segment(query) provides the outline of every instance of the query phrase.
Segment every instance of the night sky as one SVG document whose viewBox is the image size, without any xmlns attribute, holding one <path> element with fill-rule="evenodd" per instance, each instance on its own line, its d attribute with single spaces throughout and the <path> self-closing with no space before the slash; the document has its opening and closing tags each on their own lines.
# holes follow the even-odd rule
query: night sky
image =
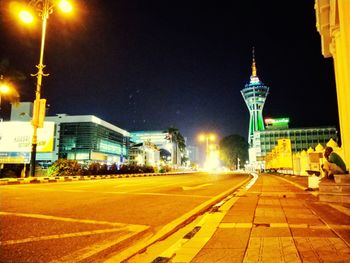
<svg viewBox="0 0 350 263">
<path fill-rule="evenodd" d="M 270 89 L 263 112 L 263 117 L 289 117 L 291 128 L 331 125 L 338 127 L 338 120 L 333 63 L 331 58 L 326 59 L 322 57 L 320 36 L 317 31 L 313 0 L 300 0 L 292 2 L 251 0 L 227 1 L 105 0 L 75 1 L 77 10 L 75 16 L 68 19 L 56 11 L 49 17 L 44 63 L 50 76 L 43 79 L 42 95 L 50 105 L 49 115 L 64 113 L 71 115 L 91 114 L 129 131 L 142 130 L 161 130 L 175 125 L 191 144 L 200 131 L 214 131 L 221 137 L 236 133 L 247 137 L 249 113 L 240 92 L 251 76 L 252 50 L 254 45 L 258 76 Z M 23 101 L 33 101 L 36 79 L 29 74 L 37 72 L 35 67 L 39 59 L 40 23 L 30 29 L 18 23 L 8 10 L 9 0 L 1 0 L 0 59 L 9 59 L 11 68 L 24 72 L 28 77 L 25 81 L 15 82 Z M 4 114 L 8 108 L 8 102 L 3 101 Z"/>
</svg>

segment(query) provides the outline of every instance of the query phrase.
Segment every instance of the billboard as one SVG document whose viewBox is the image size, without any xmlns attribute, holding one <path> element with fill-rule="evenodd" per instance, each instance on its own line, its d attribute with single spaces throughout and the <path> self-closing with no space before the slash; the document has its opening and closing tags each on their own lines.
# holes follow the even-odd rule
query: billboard
<svg viewBox="0 0 350 263">
<path fill-rule="evenodd" d="M 264 120 L 266 125 L 266 129 L 288 129 L 290 120 L 289 118 L 267 118 Z"/>
<path fill-rule="evenodd" d="M 11 121 L 9 122 L 0 122 L 0 152 L 31 152 L 32 139 L 33 131 L 33 127 L 30 122 L 23 122 Z M 54 139 L 54 132 L 55 122 L 44 122 L 43 128 L 38 128 L 37 131 L 38 140 L 37 145 L 37 152 L 49 152 L 53 151 Z"/>
<path fill-rule="evenodd" d="M 0 164 L 21 163 L 29 163 L 30 161 L 30 153 L 28 152 L 0 152 Z"/>
</svg>

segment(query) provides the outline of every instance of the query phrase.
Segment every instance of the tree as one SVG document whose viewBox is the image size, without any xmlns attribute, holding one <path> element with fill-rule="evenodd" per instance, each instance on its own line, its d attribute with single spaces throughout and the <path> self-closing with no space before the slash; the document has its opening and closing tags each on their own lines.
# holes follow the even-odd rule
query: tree
<svg viewBox="0 0 350 263">
<path fill-rule="evenodd" d="M 220 152 L 221 158 L 224 162 L 226 166 L 231 167 L 237 167 L 238 165 L 238 158 L 240 161 L 240 167 L 237 168 L 241 168 L 248 159 L 248 148 L 249 146 L 246 139 L 240 135 L 234 134 L 223 138 L 219 143 L 220 147 Z"/>
<path fill-rule="evenodd" d="M 174 127 L 170 127 L 166 132 L 168 133 L 168 135 L 167 139 L 171 141 L 172 143 L 176 143 L 178 146 L 181 153 L 185 152 L 186 147 L 185 140 L 183 136 L 178 129 Z"/>
<path fill-rule="evenodd" d="M 177 164 L 177 155 L 177 150 L 178 148 L 181 153 L 184 153 L 186 148 L 185 140 L 183 136 L 180 132 L 178 128 L 173 127 L 169 127 L 165 132 L 169 133 L 168 134 L 166 138 L 173 144 L 175 144 L 175 150 L 174 152 L 175 158 L 173 158 L 174 162 L 174 164 L 176 163 Z"/>
</svg>

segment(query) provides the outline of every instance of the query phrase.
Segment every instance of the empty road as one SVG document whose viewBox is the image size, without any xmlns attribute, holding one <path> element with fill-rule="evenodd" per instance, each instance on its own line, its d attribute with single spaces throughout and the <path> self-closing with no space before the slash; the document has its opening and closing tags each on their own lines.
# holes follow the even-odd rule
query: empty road
<svg viewBox="0 0 350 263">
<path fill-rule="evenodd" d="M 249 174 L 216 174 L 197 173 L 193 174 L 126 178 L 53 183 L 11 185 L 0 186 L 0 194 L 1 198 L 0 213 L 1 234 L 0 239 L 0 262 L 57 262 L 101 261 L 107 256 L 132 246 L 142 237 L 164 233 L 181 224 L 192 215 L 199 213 L 250 178 Z"/>
</svg>

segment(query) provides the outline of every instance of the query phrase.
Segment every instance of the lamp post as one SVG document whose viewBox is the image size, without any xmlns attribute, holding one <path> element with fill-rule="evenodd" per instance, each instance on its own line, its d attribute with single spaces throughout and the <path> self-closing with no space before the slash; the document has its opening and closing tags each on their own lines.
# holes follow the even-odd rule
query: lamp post
<svg viewBox="0 0 350 263">
<path fill-rule="evenodd" d="M 204 142 L 205 140 L 206 146 L 206 160 L 210 159 L 209 158 L 209 142 L 211 141 L 215 141 L 216 139 L 216 138 L 215 134 L 209 133 L 211 134 L 200 134 L 198 138 L 200 142 Z"/>
<path fill-rule="evenodd" d="M 44 53 L 47 22 L 49 15 L 53 12 L 54 6 L 54 1 L 46 0 L 32 0 L 29 2 L 29 6 L 34 7 L 37 11 L 42 20 L 41 43 L 40 49 L 39 64 L 36 66 L 38 70 L 36 74 L 32 74 L 32 76 L 36 76 L 37 79 L 35 95 L 34 106 L 32 120 L 33 131 L 32 142 L 31 156 L 30 167 L 30 175 L 34 177 L 35 175 L 36 154 L 37 150 L 37 129 L 43 127 L 43 123 L 45 116 L 45 107 L 46 100 L 41 99 L 41 95 L 42 81 L 43 76 L 48 76 L 48 74 L 45 74 L 43 70 L 46 67 L 43 63 Z M 33 21 L 33 17 L 28 10 L 23 10 L 19 13 L 20 19 L 26 23 L 30 23 Z M 72 7 L 67 0 L 60 0 L 62 1 L 58 4 L 61 10 L 65 12 L 70 12 L 72 9 Z"/>
<path fill-rule="evenodd" d="M 0 78 L 0 111 L 1 109 L 1 95 L 4 94 L 8 93 L 10 90 L 10 89 L 6 82 L 4 82 L 3 77 L 3 75 L 1 75 Z"/>
<path fill-rule="evenodd" d="M 1 104 L 2 94 L 6 94 L 10 92 L 11 89 L 7 82 L 4 80 L 3 75 L 0 75 L 0 113 L 1 111 Z M 0 121 L 2 121 L 3 120 L 1 116 L 0 117 Z"/>
</svg>

